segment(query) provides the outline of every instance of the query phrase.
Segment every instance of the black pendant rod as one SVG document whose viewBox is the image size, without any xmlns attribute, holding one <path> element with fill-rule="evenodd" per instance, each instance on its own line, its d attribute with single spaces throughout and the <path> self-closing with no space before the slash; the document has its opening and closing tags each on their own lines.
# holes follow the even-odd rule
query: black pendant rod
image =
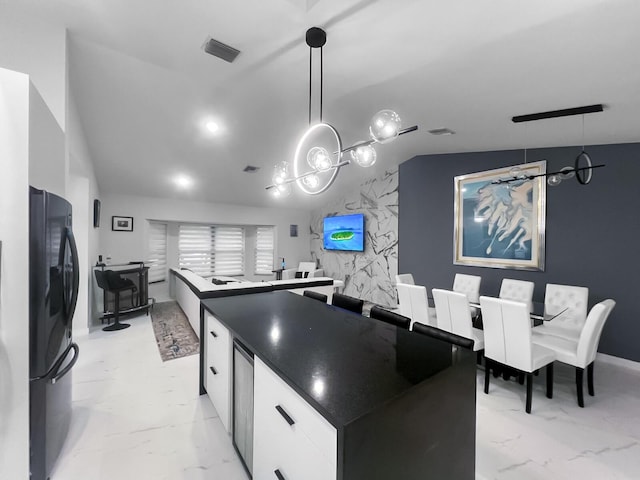
<svg viewBox="0 0 640 480">
<path fill-rule="evenodd" d="M 588 167 L 573 168 L 562 171 L 544 173 L 540 174 L 532 175 L 527 175 L 523 178 L 513 177 L 505 179 L 498 179 L 491 182 L 493 184 L 499 184 L 510 183 L 516 181 L 525 180 L 529 180 L 540 177 L 547 177 L 553 175 L 564 175 L 572 172 L 576 172 L 589 170 L 597 168 L 605 167 L 605 164 L 599 164 L 601 165 L 586 166 Z"/>
<path fill-rule="evenodd" d="M 566 116 L 581 115 L 590 113 L 603 112 L 603 104 L 595 104 L 593 105 L 586 106 L 564 109 L 530 114 L 515 116 L 511 118 L 514 123 L 518 123 Z"/>
<path fill-rule="evenodd" d="M 309 50 L 309 91 L 308 116 L 308 120 L 310 126 L 311 124 L 311 113 L 312 91 L 312 48 L 310 45 Z"/>
<path fill-rule="evenodd" d="M 320 47 L 320 121 L 322 124 L 323 118 L 323 47 Z"/>
</svg>

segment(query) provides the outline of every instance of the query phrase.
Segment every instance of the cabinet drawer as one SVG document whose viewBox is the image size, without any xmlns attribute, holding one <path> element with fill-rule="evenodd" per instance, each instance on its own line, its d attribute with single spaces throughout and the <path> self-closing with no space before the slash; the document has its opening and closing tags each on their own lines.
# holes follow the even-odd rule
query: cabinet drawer
<svg viewBox="0 0 640 480">
<path fill-rule="evenodd" d="M 262 415 L 266 418 L 265 422 L 268 428 L 276 431 L 284 437 L 292 437 L 293 447 L 308 445 L 313 448 L 314 452 L 310 457 L 320 455 L 319 459 L 323 462 L 332 466 L 332 470 L 335 471 L 337 448 L 337 433 L 334 427 L 288 385 L 262 362 L 256 357 L 254 371 L 254 407 L 257 415 L 259 408 Z M 307 458 L 305 452 L 300 451 L 295 455 Z M 310 459 L 309 465 L 317 463 Z"/>
<path fill-rule="evenodd" d="M 202 333 L 206 336 L 204 357 L 205 379 L 204 383 L 208 396 L 213 404 L 225 429 L 229 432 L 231 427 L 231 339 L 229 331 L 213 316 L 209 312 L 205 312 L 205 323 L 206 331 Z"/>
<path fill-rule="evenodd" d="M 277 480 L 276 469 L 285 480 L 336 480 L 336 461 L 330 461 L 309 439 L 301 430 L 289 425 L 267 401 L 254 406 L 254 449 L 253 478 Z"/>
</svg>

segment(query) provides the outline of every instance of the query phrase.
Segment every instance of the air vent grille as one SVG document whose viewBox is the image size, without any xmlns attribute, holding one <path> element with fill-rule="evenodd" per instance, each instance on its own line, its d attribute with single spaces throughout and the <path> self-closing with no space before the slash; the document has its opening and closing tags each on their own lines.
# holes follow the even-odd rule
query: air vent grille
<svg viewBox="0 0 640 480">
<path fill-rule="evenodd" d="M 222 59 L 230 63 L 233 62 L 240 53 L 240 51 L 223 43 L 209 37 L 208 37 L 203 46 L 204 51 L 207 53 Z"/>
<path fill-rule="evenodd" d="M 447 128 L 440 128 L 436 129 L 428 130 L 429 133 L 433 135 L 439 135 L 437 136 L 444 135 L 452 135 L 456 133 L 452 130 Z"/>
<path fill-rule="evenodd" d="M 250 173 L 254 173 L 258 171 L 260 167 L 253 166 L 249 165 L 247 165 L 243 170 L 243 172 Z"/>
</svg>

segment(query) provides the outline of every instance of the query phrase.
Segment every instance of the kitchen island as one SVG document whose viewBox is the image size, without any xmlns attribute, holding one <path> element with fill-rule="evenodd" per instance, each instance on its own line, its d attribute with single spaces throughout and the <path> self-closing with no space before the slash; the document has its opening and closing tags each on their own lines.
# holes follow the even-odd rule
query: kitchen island
<svg viewBox="0 0 640 480">
<path fill-rule="evenodd" d="M 201 300 L 202 344 L 200 374 L 201 392 L 209 395 L 226 429 L 231 432 L 235 416 L 253 424 L 252 454 L 249 468 L 255 479 L 328 479 L 349 480 L 402 479 L 474 479 L 475 472 L 476 375 L 474 352 L 453 348 L 449 343 L 417 334 L 285 291 Z M 241 342 L 255 357 L 253 412 L 233 412 L 233 340 Z"/>
</svg>

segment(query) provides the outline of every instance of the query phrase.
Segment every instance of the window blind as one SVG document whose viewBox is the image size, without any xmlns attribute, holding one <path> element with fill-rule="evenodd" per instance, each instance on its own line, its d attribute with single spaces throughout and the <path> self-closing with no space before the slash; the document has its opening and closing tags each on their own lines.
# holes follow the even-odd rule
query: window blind
<svg viewBox="0 0 640 480">
<path fill-rule="evenodd" d="M 255 274 L 272 274 L 275 249 L 275 231 L 274 227 L 262 227 L 258 226 L 256 230 L 255 266 Z"/>
<path fill-rule="evenodd" d="M 149 264 L 148 279 L 149 283 L 165 281 L 167 272 L 167 223 L 149 222 L 149 233 L 148 256 L 147 260 Z"/>
<path fill-rule="evenodd" d="M 180 225 L 178 246 L 179 250 L 179 267 L 189 269 L 200 276 L 223 275 L 244 275 L 244 229 L 240 227 L 201 225 Z"/>
<path fill-rule="evenodd" d="M 240 227 L 218 226 L 214 226 L 214 273 L 220 275 L 244 275 L 244 228 Z"/>
</svg>

